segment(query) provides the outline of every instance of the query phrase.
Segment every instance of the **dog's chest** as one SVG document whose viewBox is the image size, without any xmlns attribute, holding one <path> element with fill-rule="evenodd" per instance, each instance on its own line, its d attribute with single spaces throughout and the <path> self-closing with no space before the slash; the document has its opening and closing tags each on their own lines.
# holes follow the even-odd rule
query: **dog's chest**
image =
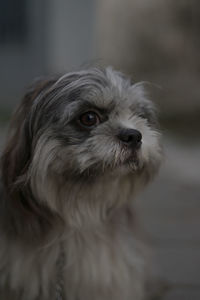
<svg viewBox="0 0 200 300">
<path fill-rule="evenodd" d="M 28 254 L 15 247 L 10 252 L 6 270 L 3 277 L 3 270 L 1 270 L 1 282 L 9 280 L 9 285 L 8 290 L 0 289 L 0 295 L 7 300 L 13 299 L 18 300 L 26 299 L 35 300 L 62 300 L 78 300 L 92 299 L 96 300 L 131 299 L 133 283 L 140 282 L 141 272 L 140 258 L 137 253 L 134 239 L 125 231 L 117 230 L 108 234 L 103 231 L 86 231 L 82 230 L 81 233 L 74 233 L 70 235 L 60 244 L 49 247 L 38 253 L 34 252 Z"/>
<path fill-rule="evenodd" d="M 114 236 L 107 236 L 100 233 L 98 235 L 86 233 L 81 235 L 82 236 L 76 235 L 70 240 L 66 241 L 67 249 L 65 253 L 65 264 L 63 270 L 64 291 L 68 298 L 73 300 L 80 299 L 93 299 L 97 300 L 106 299 L 125 299 L 129 300 L 133 295 L 133 284 L 141 280 L 141 261 L 136 249 L 134 241 L 130 236 L 126 236 L 126 232 L 119 232 L 114 234 Z M 140 289 L 139 284 L 138 287 Z"/>
</svg>

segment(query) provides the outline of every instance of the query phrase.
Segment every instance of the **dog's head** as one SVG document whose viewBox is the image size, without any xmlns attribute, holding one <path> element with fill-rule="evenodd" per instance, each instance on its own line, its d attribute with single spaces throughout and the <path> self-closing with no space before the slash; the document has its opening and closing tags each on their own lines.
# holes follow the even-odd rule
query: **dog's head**
<svg viewBox="0 0 200 300">
<path fill-rule="evenodd" d="M 143 174 L 146 179 L 150 178 L 158 168 L 161 157 L 161 151 L 154 106 L 146 97 L 142 84 L 133 84 L 120 73 L 108 68 L 103 70 L 95 69 L 69 73 L 59 78 L 40 82 L 34 85 L 28 92 L 14 115 L 9 140 L 3 156 L 3 177 L 4 183 L 10 195 L 17 191 L 21 199 L 42 197 L 46 182 L 50 177 L 58 182 L 86 180 L 90 183 L 107 174 L 115 175 L 119 177 L 129 173 L 140 176 Z"/>
</svg>

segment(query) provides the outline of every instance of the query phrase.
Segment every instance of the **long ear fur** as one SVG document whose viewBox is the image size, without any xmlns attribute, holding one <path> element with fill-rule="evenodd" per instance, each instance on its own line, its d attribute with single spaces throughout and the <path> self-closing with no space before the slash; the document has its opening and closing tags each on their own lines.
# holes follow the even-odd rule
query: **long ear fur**
<svg viewBox="0 0 200 300">
<path fill-rule="evenodd" d="M 15 112 L 13 116 L 9 132 L 8 139 L 6 146 L 1 159 L 1 172 L 4 196 L 0 199 L 2 219 L 6 222 L 6 229 L 12 231 L 15 235 L 17 234 L 29 236 L 32 239 L 48 229 L 55 220 L 55 215 L 48 208 L 43 206 L 33 197 L 27 176 L 27 172 L 31 160 L 32 150 L 32 137 L 30 136 L 29 125 L 29 118 L 31 107 L 35 99 L 40 93 L 49 89 L 55 81 L 55 79 L 49 80 L 39 80 L 31 87 L 25 95 L 20 105 Z"/>
</svg>

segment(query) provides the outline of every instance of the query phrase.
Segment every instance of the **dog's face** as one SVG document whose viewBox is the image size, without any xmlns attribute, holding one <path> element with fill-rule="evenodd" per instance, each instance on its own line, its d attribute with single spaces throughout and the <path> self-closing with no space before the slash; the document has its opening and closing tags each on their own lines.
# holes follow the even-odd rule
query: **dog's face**
<svg viewBox="0 0 200 300">
<path fill-rule="evenodd" d="M 60 176 L 65 176 L 71 179 L 75 177 L 76 179 L 85 177 L 92 178 L 110 172 L 118 172 L 119 177 L 123 172 L 136 172 L 145 168 L 149 174 L 158 166 L 160 159 L 159 135 L 156 128 L 156 122 L 154 109 L 152 103 L 145 98 L 143 87 L 139 84 L 131 85 L 129 80 L 124 78 L 122 75 L 108 68 L 103 71 L 94 69 L 80 72 L 67 74 L 59 79 L 49 88 L 39 94 L 33 103 L 29 113 L 28 121 L 32 139 L 33 154 L 31 166 L 32 166 L 31 172 L 37 173 L 41 170 L 40 177 L 44 177 L 47 173 L 52 172 Z"/>
<path fill-rule="evenodd" d="M 7 203 L 16 205 L 22 211 L 23 219 L 25 210 L 34 217 L 39 214 L 40 222 L 46 217 L 44 208 L 39 207 L 42 199 L 46 206 L 54 209 L 60 190 L 68 182 L 73 183 L 77 191 L 78 184 L 83 182 L 92 187 L 94 181 L 96 185 L 103 177 L 109 191 L 109 185 L 113 178 L 131 177 L 131 186 L 137 181 L 144 183 L 149 180 L 158 168 L 161 158 L 161 152 L 154 108 L 151 102 L 146 99 L 142 84 L 131 85 L 130 81 L 119 73 L 109 68 L 104 70 L 92 69 L 84 71 L 69 73 L 59 78 L 38 83 L 31 88 L 22 101 L 13 118 L 9 140 L 3 155 L 2 177 L 8 194 L 13 200 Z M 105 186 L 103 184 L 102 193 Z"/>
</svg>

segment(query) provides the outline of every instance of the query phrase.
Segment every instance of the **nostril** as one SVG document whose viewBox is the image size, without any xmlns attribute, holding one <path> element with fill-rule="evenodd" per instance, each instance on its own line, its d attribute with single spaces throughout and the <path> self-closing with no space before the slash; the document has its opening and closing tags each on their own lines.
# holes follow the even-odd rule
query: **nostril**
<svg viewBox="0 0 200 300">
<path fill-rule="evenodd" d="M 119 140 L 125 144 L 127 145 L 131 145 L 137 147 L 135 146 L 141 145 L 142 135 L 138 130 L 132 129 L 122 129 L 118 135 Z"/>
<path fill-rule="evenodd" d="M 124 142 L 128 143 L 132 142 L 133 138 L 133 136 L 131 135 L 127 135 L 123 134 L 119 136 L 120 140 Z"/>
</svg>

